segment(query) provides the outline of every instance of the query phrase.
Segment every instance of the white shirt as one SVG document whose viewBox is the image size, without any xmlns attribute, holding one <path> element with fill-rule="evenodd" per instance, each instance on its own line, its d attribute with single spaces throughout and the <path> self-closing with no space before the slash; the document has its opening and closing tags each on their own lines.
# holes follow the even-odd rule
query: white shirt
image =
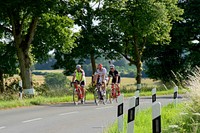
<svg viewBox="0 0 200 133">
<path fill-rule="evenodd" d="M 102 75 L 104 75 L 104 80 L 108 79 L 107 78 L 107 72 L 106 68 L 102 68 L 102 70 L 97 69 L 97 73 L 100 77 L 99 82 L 102 82 Z"/>
</svg>

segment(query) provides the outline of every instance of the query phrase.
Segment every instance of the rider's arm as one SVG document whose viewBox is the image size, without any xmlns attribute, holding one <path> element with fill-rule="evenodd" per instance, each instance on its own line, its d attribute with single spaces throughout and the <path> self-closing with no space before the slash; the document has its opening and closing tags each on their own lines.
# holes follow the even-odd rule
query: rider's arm
<svg viewBox="0 0 200 133">
<path fill-rule="evenodd" d="M 108 80 L 107 85 L 108 85 L 110 80 L 110 76 L 108 76 Z"/>
<path fill-rule="evenodd" d="M 109 71 L 108 79 L 107 86 L 109 84 L 110 80 L 110 79 L 112 75 L 111 71 Z"/>
<path fill-rule="evenodd" d="M 116 77 L 115 77 L 116 79 L 116 83 L 118 83 L 118 79 L 119 75 L 118 77 L 118 71 L 116 71 Z"/>
<path fill-rule="evenodd" d="M 74 72 L 72 80 L 72 82 L 74 82 L 76 74 L 76 72 Z"/>
<path fill-rule="evenodd" d="M 118 74 L 116 77 L 116 83 L 118 83 Z"/>
</svg>

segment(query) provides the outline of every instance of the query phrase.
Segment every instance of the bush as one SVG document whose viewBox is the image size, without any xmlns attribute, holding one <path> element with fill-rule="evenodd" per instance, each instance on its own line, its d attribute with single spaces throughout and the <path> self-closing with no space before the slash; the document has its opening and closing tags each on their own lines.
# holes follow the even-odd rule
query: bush
<svg viewBox="0 0 200 133">
<path fill-rule="evenodd" d="M 70 82 L 66 77 L 67 76 L 65 76 L 61 73 L 50 73 L 46 75 L 45 76 L 45 84 L 51 89 L 62 88 L 66 88 L 66 84 Z"/>
</svg>

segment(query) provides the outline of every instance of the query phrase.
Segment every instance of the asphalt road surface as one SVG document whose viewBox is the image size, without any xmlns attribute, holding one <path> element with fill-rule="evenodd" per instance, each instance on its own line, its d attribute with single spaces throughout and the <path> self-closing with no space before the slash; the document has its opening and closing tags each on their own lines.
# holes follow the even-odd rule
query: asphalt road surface
<svg viewBox="0 0 200 133">
<path fill-rule="evenodd" d="M 76 106 L 72 103 L 65 103 L 53 105 L 46 105 L 27 107 L 18 108 L 12 109 L 0 110 L 0 133 L 103 133 L 104 130 L 117 119 L 117 105 L 116 103 L 96 106 L 93 101 L 90 101 L 85 104 Z M 140 99 L 140 109 L 151 107 L 151 97 L 144 97 Z M 171 97 L 158 97 L 157 101 L 161 102 L 162 105 L 165 105 L 173 101 Z M 128 98 L 124 100 L 125 107 L 124 112 L 127 113 L 128 102 Z"/>
</svg>

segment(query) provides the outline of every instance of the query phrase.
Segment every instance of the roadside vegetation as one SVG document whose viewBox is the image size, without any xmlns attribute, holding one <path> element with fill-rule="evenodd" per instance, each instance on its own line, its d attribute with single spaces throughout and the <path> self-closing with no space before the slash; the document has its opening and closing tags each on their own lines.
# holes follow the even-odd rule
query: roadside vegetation
<svg viewBox="0 0 200 133">
<path fill-rule="evenodd" d="M 162 132 L 165 133 L 173 132 L 184 133 L 199 133 L 200 131 L 200 99 L 200 72 L 200 68 L 196 67 L 191 75 L 188 76 L 188 81 L 187 79 L 186 84 L 190 90 L 186 92 L 188 100 L 175 106 L 172 104 L 162 107 L 161 113 L 162 125 Z M 151 132 L 152 130 L 152 121 L 151 123 L 152 116 L 152 112 L 151 108 L 146 110 L 141 111 L 136 115 L 135 122 L 135 132 L 139 133 L 146 132 Z M 107 129 L 106 128 L 105 133 L 116 133 L 118 132 L 117 121 Z M 127 116 L 126 114 L 124 118 L 125 131 L 126 133 L 127 123 Z"/>
<path fill-rule="evenodd" d="M 161 115 L 162 119 L 161 123 L 162 125 L 163 133 L 170 133 L 168 132 L 174 129 L 171 129 L 171 123 L 178 123 L 181 119 L 181 113 L 184 108 L 184 104 L 179 104 L 176 108 L 173 104 L 169 104 L 169 105 L 162 107 Z M 147 133 L 152 132 L 152 109 L 147 109 L 145 110 L 139 111 L 135 117 L 135 122 L 134 120 L 135 125 L 134 128 L 134 132 L 139 133 Z M 117 121 L 107 129 L 105 129 L 104 133 L 118 133 L 118 126 Z M 127 132 L 127 115 L 125 115 L 124 118 L 124 132 Z"/>
<path fill-rule="evenodd" d="M 55 70 L 57 71 L 48 71 L 46 75 L 44 76 L 39 75 L 34 75 L 33 77 L 33 81 L 35 92 L 35 96 L 33 97 L 27 96 L 29 95 L 24 95 L 22 100 L 19 99 L 19 87 L 18 83 L 19 81 L 19 77 L 15 76 L 13 78 L 9 78 L 5 81 L 7 85 L 5 91 L 1 96 L 0 94 L 0 109 L 17 107 L 26 106 L 37 105 L 46 104 L 50 104 L 68 102 L 72 102 L 72 89 L 73 89 L 70 85 L 71 80 L 73 76 L 67 76 L 67 77 L 62 74 L 60 70 Z M 151 96 L 151 92 L 152 88 L 156 87 L 158 91 L 156 95 L 169 95 L 173 96 L 173 85 L 169 86 L 168 89 L 163 86 L 160 81 L 154 81 L 150 79 L 143 79 L 142 89 L 140 95 L 143 96 Z M 134 95 L 136 88 L 136 82 L 134 78 L 127 78 L 123 77 L 121 83 L 121 93 L 123 93 L 125 97 L 129 97 L 134 96 Z M 94 89 L 91 85 L 91 77 L 86 77 L 87 82 L 86 87 L 87 92 L 86 99 L 87 100 L 93 100 L 93 95 L 92 93 Z M 185 92 L 182 88 L 179 93 L 185 93 Z M 108 91 L 109 89 L 110 85 L 109 87 L 108 85 Z"/>
</svg>

